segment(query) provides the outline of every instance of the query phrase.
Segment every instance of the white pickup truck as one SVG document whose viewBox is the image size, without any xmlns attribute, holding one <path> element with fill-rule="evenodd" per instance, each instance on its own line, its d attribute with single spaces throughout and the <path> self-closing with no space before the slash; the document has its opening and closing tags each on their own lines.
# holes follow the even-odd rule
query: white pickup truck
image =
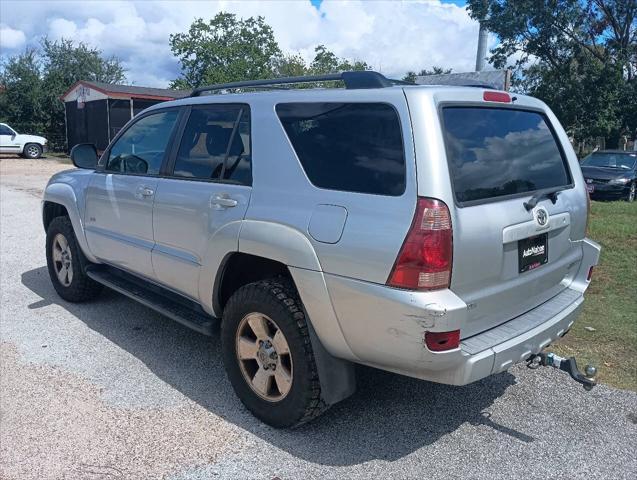
<svg viewBox="0 0 637 480">
<path fill-rule="evenodd" d="M 18 154 L 26 158 L 36 159 L 40 157 L 45 150 L 47 143 L 47 139 L 43 137 L 34 135 L 22 134 L 17 133 L 13 128 L 6 124 L 0 122 L 0 153 L 11 153 Z"/>
</svg>

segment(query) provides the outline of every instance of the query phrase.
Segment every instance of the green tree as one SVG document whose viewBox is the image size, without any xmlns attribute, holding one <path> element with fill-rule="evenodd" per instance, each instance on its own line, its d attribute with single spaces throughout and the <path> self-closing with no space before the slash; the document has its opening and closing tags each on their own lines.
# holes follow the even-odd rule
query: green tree
<svg viewBox="0 0 637 480">
<path fill-rule="evenodd" d="M 320 45 L 315 48 L 315 56 L 309 66 L 299 54 L 294 54 L 284 55 L 278 58 L 275 62 L 275 68 L 274 77 L 283 77 L 311 75 L 320 75 L 345 71 L 364 70 L 370 69 L 364 61 L 353 61 L 337 57 L 334 53 L 330 51 L 323 45 Z M 289 88 L 311 88 L 315 87 L 324 88 L 334 88 L 342 86 L 336 81 L 330 81 L 326 82 L 316 82 L 291 85 Z"/>
<path fill-rule="evenodd" d="M 452 69 L 446 69 L 442 67 L 437 66 L 433 66 L 432 70 L 422 69 L 417 73 L 414 71 L 408 71 L 406 75 L 402 79 L 402 80 L 410 83 L 414 83 L 417 76 L 426 76 L 433 75 L 448 74 L 452 73 Z"/>
<path fill-rule="evenodd" d="M 304 59 L 298 54 L 290 54 L 286 55 L 283 55 L 274 60 L 274 77 L 285 77 L 302 76 L 308 74 L 308 68 Z"/>
<path fill-rule="evenodd" d="M 44 131 L 46 123 L 47 114 L 43 100 L 44 96 L 41 75 L 41 61 L 37 50 L 30 48 L 23 53 L 10 57 L 2 66 L 0 74 L 0 83 L 3 88 L 0 92 L 0 120 L 9 124 L 19 132 L 31 132 L 35 133 Z"/>
<path fill-rule="evenodd" d="M 38 49 L 28 48 L 24 53 L 10 57 L 0 68 L 0 81 L 4 87 L 0 95 L 0 118 L 13 126 L 20 131 L 44 135 L 48 138 L 53 149 L 63 149 L 65 145 L 64 104 L 59 98 L 75 82 L 81 80 L 90 80 L 111 83 L 120 83 L 125 79 L 122 65 L 115 57 L 105 58 L 100 50 L 92 48 L 82 43 L 76 44 L 69 40 L 50 41 L 44 37 Z"/>
<path fill-rule="evenodd" d="M 358 71 L 369 70 L 370 68 L 366 62 L 358 60 L 350 60 L 338 57 L 324 46 L 322 44 L 315 47 L 315 56 L 309 66 L 309 73 L 316 75 L 332 73 L 343 71 Z"/>
<path fill-rule="evenodd" d="M 170 35 L 169 43 L 173 54 L 178 57 L 181 67 L 181 77 L 172 82 L 173 88 L 191 88 L 209 84 L 224 83 L 235 81 L 268 78 L 272 76 L 282 55 L 281 51 L 276 41 L 271 27 L 266 24 L 263 17 L 239 19 L 233 14 L 222 12 L 206 23 L 201 17 L 193 22 L 188 31 Z"/>
<path fill-rule="evenodd" d="M 262 17 L 242 19 L 233 14 L 222 12 L 210 20 L 196 19 L 189 28 L 188 32 L 172 34 L 169 41 L 172 52 L 179 60 L 181 67 L 181 76 L 170 84 L 172 88 L 186 89 L 206 85 L 239 81 L 291 76 L 314 75 L 345 71 L 370 69 L 366 62 L 339 58 L 323 45 L 316 46 L 314 59 L 308 65 L 299 54 L 284 54 L 275 40 L 273 30 Z M 336 82 L 323 83 L 322 86 L 336 86 Z M 309 87 L 300 84 L 298 88 Z"/>
<path fill-rule="evenodd" d="M 637 0 L 469 0 L 469 11 L 472 17 L 483 21 L 488 29 L 499 37 L 499 43 L 491 52 L 490 61 L 497 69 L 509 65 L 515 70 L 514 84 L 516 88 L 542 99 L 553 109 L 567 129 L 578 140 L 596 136 L 606 136 L 609 146 L 615 146 L 623 130 L 636 131 L 637 122 L 634 105 L 637 73 Z"/>
</svg>

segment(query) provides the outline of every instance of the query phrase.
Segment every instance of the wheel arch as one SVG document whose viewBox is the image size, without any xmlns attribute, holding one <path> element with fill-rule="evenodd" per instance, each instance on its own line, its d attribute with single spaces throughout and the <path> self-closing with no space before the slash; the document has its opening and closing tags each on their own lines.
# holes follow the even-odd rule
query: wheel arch
<svg viewBox="0 0 637 480">
<path fill-rule="evenodd" d="M 277 276 L 289 278 L 293 283 L 293 279 L 288 268 L 284 263 L 269 258 L 238 251 L 227 253 L 221 262 L 215 277 L 212 302 L 215 312 L 222 313 L 229 299 L 233 293 L 243 286 L 254 282 Z"/>
<path fill-rule="evenodd" d="M 54 217 L 66 214 L 70 220 L 79 245 L 83 253 L 89 261 L 96 263 L 100 263 L 91 253 L 87 243 L 84 231 L 82 218 L 78 204 L 78 198 L 74 190 L 70 185 L 63 183 L 50 183 L 46 188 L 44 192 L 42 206 L 42 219 L 45 232 Z"/>
<path fill-rule="evenodd" d="M 47 231 L 50 224 L 54 218 L 61 216 L 69 216 L 68 212 L 65 206 L 59 203 L 44 200 L 42 207 L 42 216 L 43 224 L 45 232 Z"/>
<path fill-rule="evenodd" d="M 214 282 L 213 304 L 215 311 L 222 312 L 231 295 L 244 285 L 269 278 L 279 276 L 287 278 L 299 294 L 305 313 L 320 383 L 322 400 L 330 406 L 352 395 L 356 389 L 355 369 L 353 362 L 333 355 L 334 349 L 338 352 L 344 342 L 344 338 L 338 338 L 340 327 L 334 328 L 335 318 L 327 290 L 314 292 L 315 299 L 306 303 L 303 299 L 303 285 L 307 286 L 305 277 L 299 273 L 299 269 L 290 267 L 279 261 L 243 252 L 231 252 L 224 257 Z M 315 305 L 323 303 L 322 312 L 328 312 L 328 318 L 324 317 Z M 331 329 L 333 333 L 320 338 L 317 328 L 324 333 Z M 336 340 L 337 348 L 325 348 L 326 341 L 331 345 Z M 322 276 L 321 271 L 312 273 Z"/>
</svg>

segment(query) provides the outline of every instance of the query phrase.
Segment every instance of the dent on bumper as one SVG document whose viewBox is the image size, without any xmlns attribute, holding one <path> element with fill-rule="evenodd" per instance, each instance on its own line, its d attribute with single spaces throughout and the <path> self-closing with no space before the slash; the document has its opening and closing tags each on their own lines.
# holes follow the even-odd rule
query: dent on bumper
<svg viewBox="0 0 637 480">
<path fill-rule="evenodd" d="M 433 292 L 419 292 L 407 291 L 329 274 L 325 274 L 326 285 L 343 335 L 352 352 L 361 363 L 387 370 L 415 376 L 422 370 L 438 370 L 443 369 L 459 356 L 459 351 L 439 353 L 432 353 L 424 346 L 423 337 L 425 331 L 449 331 L 461 328 L 467 318 L 467 305 L 449 289 Z"/>
<path fill-rule="evenodd" d="M 583 253 L 580 267 L 564 293 L 568 301 L 556 302 L 559 307 L 547 312 L 545 317 L 531 327 L 527 327 L 480 351 L 459 348 L 448 352 L 431 352 L 423 344 L 424 331 L 446 331 L 462 328 L 467 319 L 467 305 L 450 290 L 431 292 L 410 292 L 333 275 L 325 274 L 326 283 L 343 336 L 358 362 L 381 369 L 426 380 L 455 385 L 463 385 L 502 371 L 540 351 L 568 331 L 580 312 L 583 300 L 583 294 L 588 286 L 587 275 L 590 267 L 597 264 L 600 248 L 595 242 L 585 239 L 581 241 Z"/>
</svg>

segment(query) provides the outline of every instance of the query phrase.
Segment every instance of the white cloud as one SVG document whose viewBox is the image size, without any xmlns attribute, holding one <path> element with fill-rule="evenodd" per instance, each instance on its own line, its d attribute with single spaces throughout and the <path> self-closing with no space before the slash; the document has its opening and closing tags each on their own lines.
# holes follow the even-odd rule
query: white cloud
<svg viewBox="0 0 637 480">
<path fill-rule="evenodd" d="M 26 37 L 23 31 L 12 28 L 0 23 L 0 51 L 3 55 L 6 50 L 13 50 L 22 47 L 26 41 Z"/>
<path fill-rule="evenodd" d="M 64 37 L 85 42 L 121 59 L 127 71 L 128 80 L 140 85 L 164 86 L 179 73 L 178 63 L 172 55 L 168 43 L 168 35 L 186 30 L 196 17 L 210 18 L 223 9 L 243 17 L 262 15 L 274 30 L 277 40 L 284 51 L 300 53 L 307 60 L 312 59 L 314 47 L 321 43 L 340 56 L 367 61 L 376 69 L 390 76 L 402 76 L 406 71 L 441 66 L 459 71 L 471 71 L 474 66 L 478 26 L 462 7 L 433 0 L 395 1 L 323 1 L 319 11 L 307 1 L 179 1 L 102 1 L 98 2 L 40 1 L 17 2 L 6 0 L 0 3 L 0 17 L 3 21 L 2 55 L 6 55 L 4 29 L 14 33 L 7 35 L 7 43 L 13 49 L 23 47 L 26 42 L 36 43 L 41 34 L 53 39 Z M 13 38 L 22 33 L 21 40 Z"/>
</svg>

